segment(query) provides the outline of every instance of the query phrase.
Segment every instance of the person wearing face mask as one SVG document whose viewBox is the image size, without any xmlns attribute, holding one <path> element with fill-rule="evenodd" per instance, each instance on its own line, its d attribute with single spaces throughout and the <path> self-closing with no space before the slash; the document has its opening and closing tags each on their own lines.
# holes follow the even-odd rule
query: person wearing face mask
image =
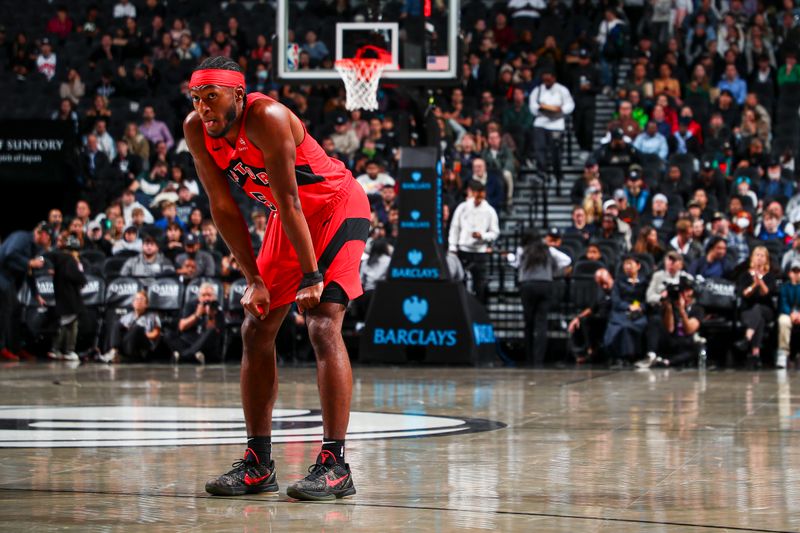
<svg viewBox="0 0 800 533">
<path fill-rule="evenodd" d="M 731 223 L 730 228 L 734 233 L 741 234 L 752 234 L 753 230 L 753 215 L 744 208 L 744 200 L 738 194 L 733 196 L 729 200 L 729 210 L 728 212 Z"/>
<path fill-rule="evenodd" d="M 255 71 L 255 75 L 248 85 L 248 91 L 267 92 L 269 91 L 269 72 L 266 66 L 262 63 L 258 63 Z"/>
</svg>

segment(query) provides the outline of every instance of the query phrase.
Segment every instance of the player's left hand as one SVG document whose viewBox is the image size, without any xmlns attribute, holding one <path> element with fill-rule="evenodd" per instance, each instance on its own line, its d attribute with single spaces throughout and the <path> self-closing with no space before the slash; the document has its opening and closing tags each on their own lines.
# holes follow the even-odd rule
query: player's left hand
<svg viewBox="0 0 800 533">
<path fill-rule="evenodd" d="M 303 288 L 297 291 L 296 298 L 296 302 L 300 313 L 304 313 L 307 309 L 312 309 L 319 305 L 325 283 L 322 282 Z"/>
</svg>

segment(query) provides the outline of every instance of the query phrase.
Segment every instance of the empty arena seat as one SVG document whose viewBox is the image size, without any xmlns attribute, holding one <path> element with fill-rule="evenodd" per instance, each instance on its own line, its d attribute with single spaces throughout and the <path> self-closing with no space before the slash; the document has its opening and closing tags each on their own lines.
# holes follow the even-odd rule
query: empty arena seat
<svg viewBox="0 0 800 533">
<path fill-rule="evenodd" d="M 606 268 L 606 264 L 602 262 L 598 261 L 580 260 L 575 263 L 573 270 L 573 275 L 578 277 L 583 276 L 593 276 L 598 269 L 602 268 Z"/>
<path fill-rule="evenodd" d="M 130 308 L 135 294 L 144 288 L 140 280 L 130 277 L 119 277 L 108 282 L 105 291 L 105 303 L 107 308 Z"/>
<path fill-rule="evenodd" d="M 95 347 L 99 345 L 99 337 L 103 327 L 104 322 L 103 309 L 105 302 L 105 298 L 106 286 L 105 281 L 101 276 L 86 274 L 87 283 L 81 290 L 81 295 L 85 308 L 85 312 L 79 317 L 78 350 Z"/>
<path fill-rule="evenodd" d="M 103 264 L 102 271 L 104 277 L 108 280 L 110 280 L 118 277 L 124 264 L 128 258 L 128 257 L 113 256 L 106 259 Z"/>
<path fill-rule="evenodd" d="M 42 308 L 25 283 L 18 293 L 18 299 L 23 307 L 21 320 L 25 335 L 29 336 L 30 343 L 35 344 L 39 342 L 45 337 L 55 333 L 57 326 L 57 321 L 53 320 L 54 316 L 52 310 L 55 306 L 55 297 L 53 279 L 50 275 L 40 275 L 35 278 L 35 282 L 38 293 L 46 301 L 46 306 Z"/>
<path fill-rule="evenodd" d="M 163 327 L 167 329 L 176 330 L 180 312 L 182 308 L 184 288 L 178 279 L 166 277 L 157 279 L 152 281 L 147 288 L 148 297 L 150 310 L 158 311 L 162 322 Z"/>
</svg>

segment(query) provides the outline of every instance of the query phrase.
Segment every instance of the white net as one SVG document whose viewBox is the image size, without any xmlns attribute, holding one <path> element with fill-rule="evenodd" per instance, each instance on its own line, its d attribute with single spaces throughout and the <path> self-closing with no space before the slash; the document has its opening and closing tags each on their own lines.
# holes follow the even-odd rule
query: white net
<svg viewBox="0 0 800 533">
<path fill-rule="evenodd" d="M 346 109 L 351 110 L 361 109 L 366 110 L 376 110 L 378 107 L 377 94 L 380 77 L 387 63 L 377 59 L 358 58 L 360 59 L 343 59 L 335 61 L 335 68 L 343 79 L 346 90 Z"/>
</svg>

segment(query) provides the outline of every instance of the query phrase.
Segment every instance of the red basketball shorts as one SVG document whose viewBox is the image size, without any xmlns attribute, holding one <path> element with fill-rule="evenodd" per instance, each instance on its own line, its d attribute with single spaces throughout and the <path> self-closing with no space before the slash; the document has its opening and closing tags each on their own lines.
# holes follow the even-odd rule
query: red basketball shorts
<svg viewBox="0 0 800 533">
<path fill-rule="evenodd" d="M 353 179 L 348 187 L 344 187 L 332 198 L 328 205 L 310 217 L 306 217 L 319 269 L 323 275 L 325 288 L 321 300 L 346 304 L 346 300 L 355 299 L 363 293 L 359 269 L 370 227 L 370 207 L 363 188 Z M 284 230 L 278 213 L 274 212 L 270 217 L 257 262 L 259 271 L 270 294 L 270 310 L 293 303 L 302 278 L 302 273 L 297 254 Z"/>
</svg>

